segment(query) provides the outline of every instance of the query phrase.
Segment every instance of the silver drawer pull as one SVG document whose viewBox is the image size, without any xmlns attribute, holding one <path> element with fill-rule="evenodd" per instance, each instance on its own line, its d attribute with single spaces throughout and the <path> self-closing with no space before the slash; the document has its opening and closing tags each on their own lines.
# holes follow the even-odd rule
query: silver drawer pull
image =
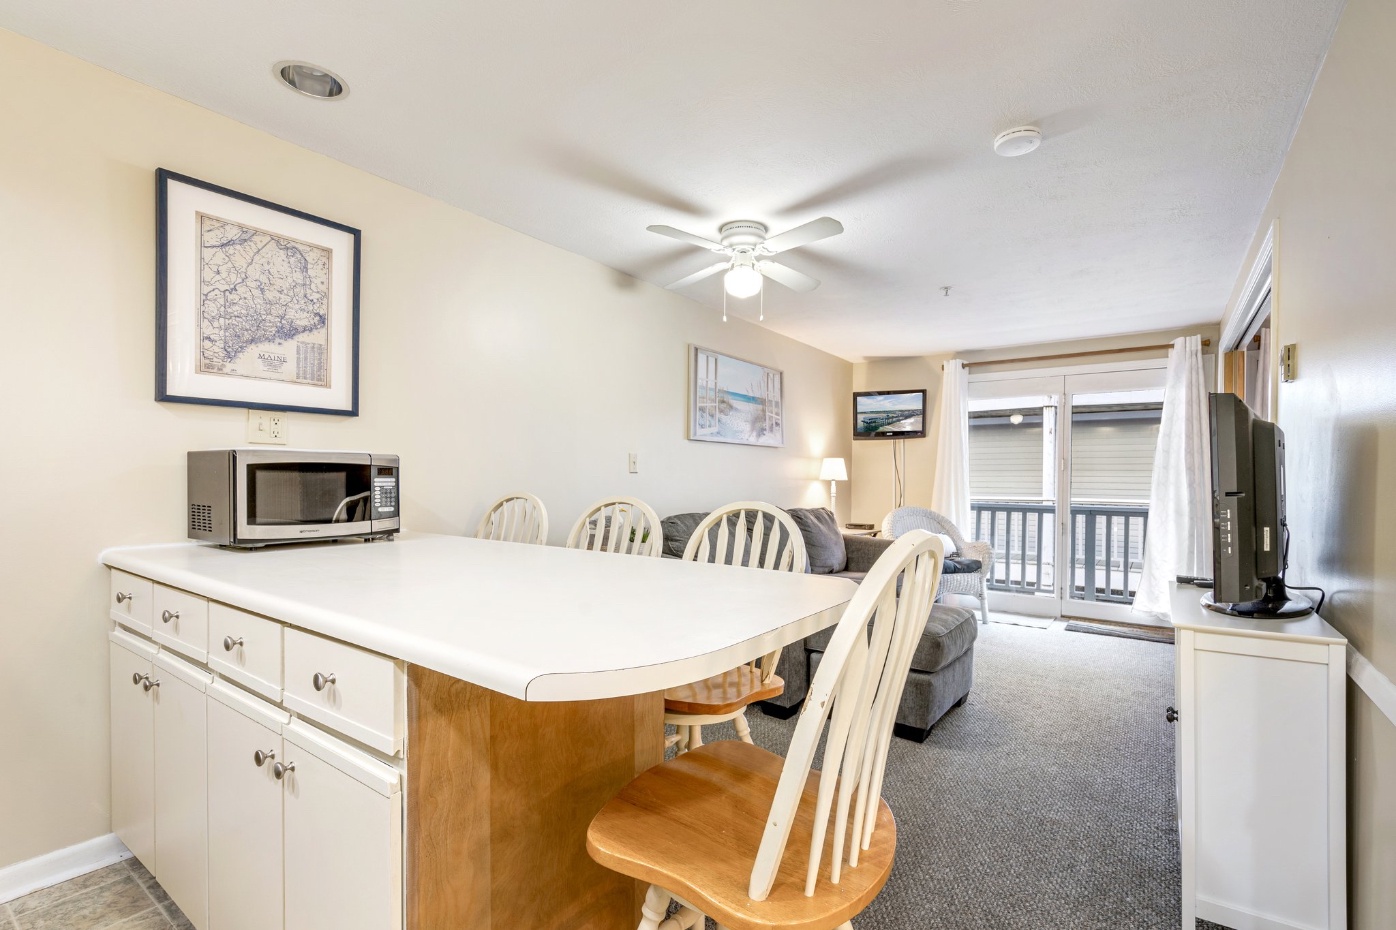
<svg viewBox="0 0 1396 930">
<path fill-rule="evenodd" d="M 149 692 L 154 688 L 158 688 L 160 685 L 160 680 L 153 680 L 146 676 L 142 686 L 144 691 Z"/>
<path fill-rule="evenodd" d="M 266 751 L 258 750 L 254 752 L 254 761 L 257 767 L 262 767 L 267 761 L 275 759 L 275 751 Z"/>
<path fill-rule="evenodd" d="M 295 763 L 283 764 L 277 761 L 273 766 L 273 775 L 278 780 L 282 780 L 287 773 L 295 771 Z"/>
<path fill-rule="evenodd" d="M 239 637 L 236 639 L 230 636 L 225 636 L 223 643 L 223 648 L 230 653 L 234 648 L 243 646 L 243 638 Z"/>
<path fill-rule="evenodd" d="M 336 683 L 336 676 L 333 672 L 328 675 L 320 673 L 315 673 L 312 680 L 313 686 L 317 692 L 325 690 L 328 685 Z"/>
<path fill-rule="evenodd" d="M 149 676 L 137 672 L 132 674 L 132 685 L 139 685 L 144 681 L 149 681 Z"/>
<path fill-rule="evenodd" d="M 117 605 L 130 601 L 133 601 L 134 596 L 132 593 L 122 592 L 117 592 L 115 598 Z"/>
<path fill-rule="evenodd" d="M 180 613 L 177 611 L 163 610 L 161 617 L 162 621 L 166 623 L 179 619 Z"/>
</svg>

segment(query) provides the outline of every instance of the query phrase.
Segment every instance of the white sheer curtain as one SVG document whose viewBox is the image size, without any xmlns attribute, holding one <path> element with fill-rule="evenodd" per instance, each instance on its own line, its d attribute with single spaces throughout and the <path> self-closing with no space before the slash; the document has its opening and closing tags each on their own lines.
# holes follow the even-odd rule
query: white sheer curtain
<svg viewBox="0 0 1396 930">
<path fill-rule="evenodd" d="M 1175 340 L 1170 354 L 1159 435 L 1153 469 L 1147 533 L 1141 581 L 1133 603 L 1134 610 L 1160 614 L 1169 614 L 1169 585 L 1179 575 L 1209 576 L 1211 569 L 1211 507 L 1208 402 L 1200 336 L 1188 336 Z"/>
<path fill-rule="evenodd" d="M 968 373 L 961 360 L 951 360 L 944 363 L 943 379 L 937 407 L 935 466 L 930 507 L 949 519 L 967 536 L 973 533 L 969 481 L 968 422 Z"/>
</svg>

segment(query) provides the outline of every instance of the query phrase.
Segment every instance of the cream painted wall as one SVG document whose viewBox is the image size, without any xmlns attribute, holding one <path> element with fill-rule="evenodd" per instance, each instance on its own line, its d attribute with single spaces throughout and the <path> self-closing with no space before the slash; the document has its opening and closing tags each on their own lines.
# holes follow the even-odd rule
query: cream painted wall
<svg viewBox="0 0 1396 930">
<path fill-rule="evenodd" d="M 724 325 L 712 310 L 6 32 L 0 31 L 0 310 L 5 336 L 0 365 L 0 486 L 5 487 L 0 626 L 0 867 L 109 832 L 106 592 L 96 555 L 106 546 L 182 539 L 185 450 L 243 444 L 245 411 L 153 402 L 155 168 L 165 167 L 363 229 L 361 416 L 355 419 L 294 415 L 290 422 L 294 446 L 395 451 L 403 458 L 404 524 L 411 529 L 455 533 L 474 527 L 488 499 L 515 488 L 537 492 L 550 507 L 556 544 L 584 505 L 608 493 L 639 495 L 663 514 L 709 508 L 735 498 L 761 498 L 787 506 L 825 504 L 828 487 L 816 480 L 820 456 L 849 454 L 847 411 L 852 365 L 743 321 Z M 687 346 L 691 341 L 784 370 L 788 444 L 784 450 L 689 442 L 685 437 Z M 626 472 L 626 452 L 639 453 L 640 474 Z"/>
<path fill-rule="evenodd" d="M 908 505 L 927 505 L 930 497 L 934 463 L 935 431 L 934 414 L 942 380 L 941 365 L 950 355 L 885 359 L 855 364 L 854 369 L 854 391 L 927 389 L 927 438 L 899 441 L 868 440 L 853 442 L 850 476 L 852 480 L 852 518 L 854 522 L 873 523 L 880 527 L 883 518 L 893 508 L 894 490 L 893 452 L 897 445 L 905 445 L 905 500 Z M 847 415 L 851 421 L 851 403 Z"/>
<path fill-rule="evenodd" d="M 1396 34 L 1396 6 L 1388 0 L 1349 0 L 1246 260 L 1239 273 L 1228 316 L 1234 314 L 1247 272 L 1272 221 L 1278 223 L 1272 324 L 1277 344 L 1298 344 L 1298 379 L 1278 388 L 1278 419 L 1287 439 L 1288 516 L 1293 535 L 1289 576 L 1296 583 L 1324 586 L 1330 594 L 1323 612 L 1387 678 L 1396 680 L 1396 261 L 1396 161 L 1396 125 L 1385 119 L 1396 72 L 1390 45 Z M 1358 688 L 1350 688 L 1349 799 L 1352 930 L 1390 930 L 1396 920 L 1396 728 Z"/>
</svg>

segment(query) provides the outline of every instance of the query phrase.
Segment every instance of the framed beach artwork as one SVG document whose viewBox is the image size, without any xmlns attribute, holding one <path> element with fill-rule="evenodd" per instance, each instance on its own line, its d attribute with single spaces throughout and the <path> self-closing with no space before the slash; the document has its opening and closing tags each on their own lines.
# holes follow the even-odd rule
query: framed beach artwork
<svg viewBox="0 0 1396 930">
<path fill-rule="evenodd" d="M 156 400 L 162 401 L 353 416 L 358 415 L 358 369 L 360 230 L 162 169 L 157 172 L 157 296 Z"/>
<path fill-rule="evenodd" d="M 697 346 L 690 346 L 691 379 L 689 421 L 689 439 L 696 440 L 779 447 L 784 445 L 783 410 L 783 373 L 777 370 Z"/>
</svg>

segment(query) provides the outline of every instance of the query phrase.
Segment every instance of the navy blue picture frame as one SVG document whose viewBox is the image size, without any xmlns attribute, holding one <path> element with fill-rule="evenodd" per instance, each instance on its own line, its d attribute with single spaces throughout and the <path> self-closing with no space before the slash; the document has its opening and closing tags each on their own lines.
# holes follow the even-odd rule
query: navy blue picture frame
<svg viewBox="0 0 1396 930">
<path fill-rule="evenodd" d="M 359 416 L 360 280 L 362 251 L 362 234 L 359 229 L 164 169 L 160 167 L 157 171 L 156 264 L 156 401 L 345 416 Z M 172 181 L 195 187 L 350 234 L 353 241 L 350 354 L 351 382 L 351 406 L 347 409 L 259 403 L 239 400 L 185 396 L 170 394 L 167 388 L 168 338 L 168 187 Z"/>
</svg>

